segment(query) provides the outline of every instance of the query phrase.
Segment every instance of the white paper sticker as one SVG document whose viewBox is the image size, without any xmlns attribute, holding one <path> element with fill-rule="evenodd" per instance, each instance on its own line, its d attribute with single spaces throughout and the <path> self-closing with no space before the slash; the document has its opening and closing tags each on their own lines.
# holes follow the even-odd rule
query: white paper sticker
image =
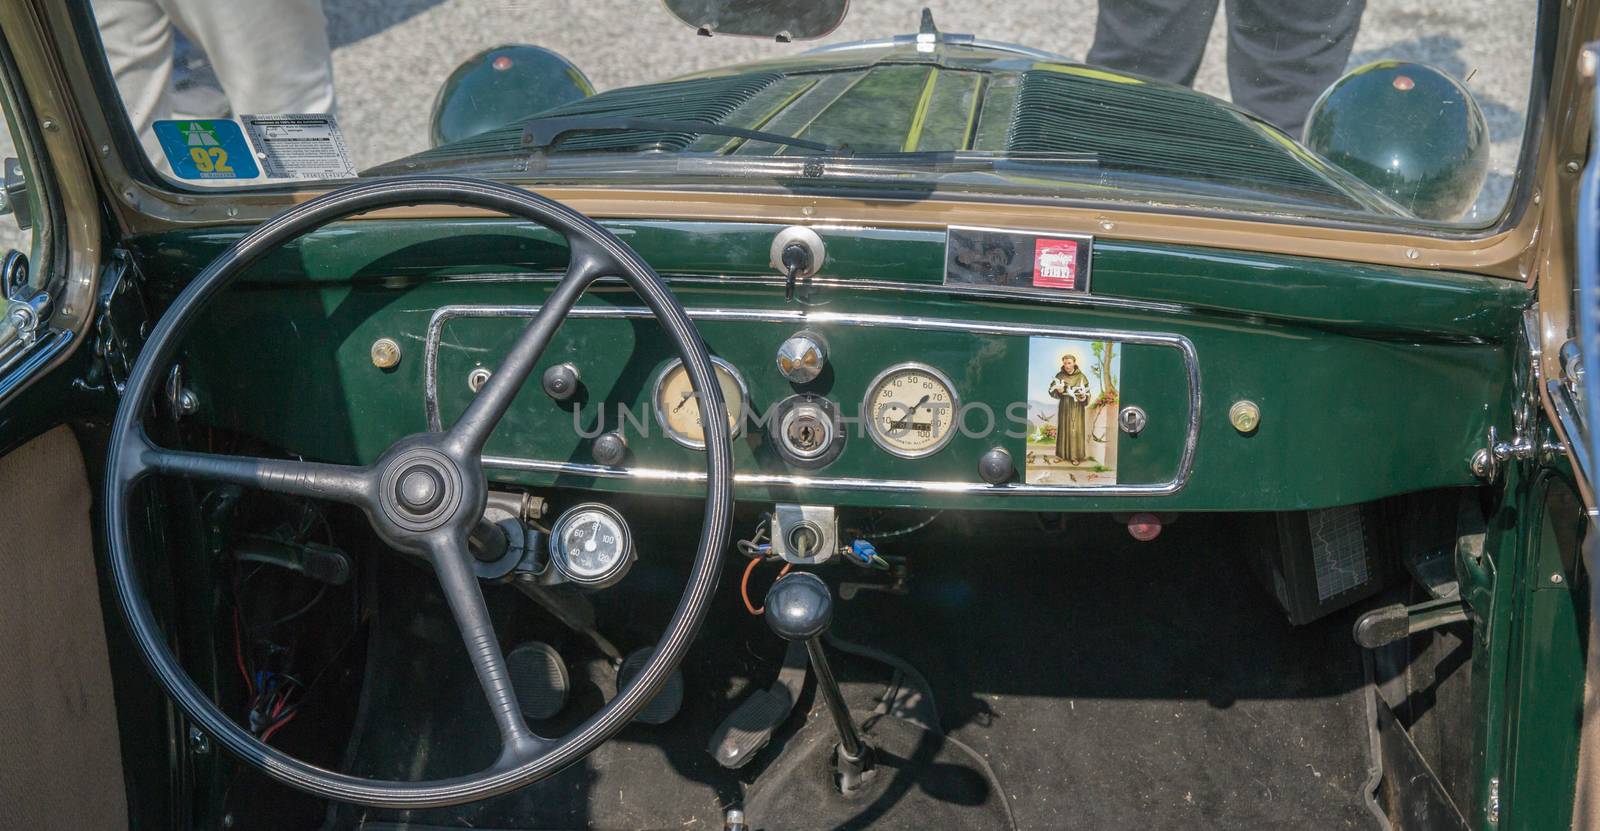
<svg viewBox="0 0 1600 831">
<path fill-rule="evenodd" d="M 357 174 L 349 152 L 333 114 L 278 114 L 274 115 L 245 115 L 241 118 L 265 177 L 281 179 L 340 179 L 353 177 Z"/>
</svg>

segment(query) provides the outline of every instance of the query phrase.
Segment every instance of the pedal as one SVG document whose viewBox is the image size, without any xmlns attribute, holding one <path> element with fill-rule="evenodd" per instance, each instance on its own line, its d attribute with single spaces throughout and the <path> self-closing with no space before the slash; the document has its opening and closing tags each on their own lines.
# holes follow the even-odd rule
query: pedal
<svg viewBox="0 0 1600 831">
<path fill-rule="evenodd" d="M 1353 633 L 1356 642 L 1365 648 L 1374 649 L 1395 642 L 1411 635 L 1441 626 L 1466 620 L 1467 615 L 1464 603 L 1458 599 L 1443 599 L 1412 605 L 1394 604 L 1366 612 L 1356 622 Z"/>
<path fill-rule="evenodd" d="M 635 722 L 653 725 L 664 724 L 676 716 L 681 708 L 684 695 L 684 681 L 680 670 L 674 670 L 656 696 L 633 718 Z M 643 647 L 628 654 L 617 671 L 617 686 L 619 691 L 627 686 L 647 662 L 651 653 L 651 647 Z"/>
<path fill-rule="evenodd" d="M 527 720 L 536 721 L 552 718 L 564 708 L 569 695 L 570 681 L 565 662 L 556 650 L 545 642 L 529 641 L 514 648 L 505 657 L 507 672 L 517 697 L 520 709 Z"/>
<path fill-rule="evenodd" d="M 799 698 L 807 674 L 808 660 L 804 643 L 790 642 L 783 663 L 771 688 L 756 689 L 714 730 L 707 749 L 721 766 L 736 770 L 748 763 L 769 741 L 780 725 L 789 718 Z"/>
</svg>

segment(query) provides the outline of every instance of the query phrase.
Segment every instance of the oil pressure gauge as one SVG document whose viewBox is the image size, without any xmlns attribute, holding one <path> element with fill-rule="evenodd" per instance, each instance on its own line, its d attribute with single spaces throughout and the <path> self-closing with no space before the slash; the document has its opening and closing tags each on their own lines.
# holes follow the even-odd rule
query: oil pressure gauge
<svg viewBox="0 0 1600 831">
<path fill-rule="evenodd" d="M 615 509 L 600 503 L 584 503 L 569 509 L 557 519 L 550 536 L 551 560 L 558 572 L 570 582 L 590 588 L 600 588 L 614 584 L 624 576 L 634 561 L 635 555 L 631 534 L 624 519 Z"/>
</svg>

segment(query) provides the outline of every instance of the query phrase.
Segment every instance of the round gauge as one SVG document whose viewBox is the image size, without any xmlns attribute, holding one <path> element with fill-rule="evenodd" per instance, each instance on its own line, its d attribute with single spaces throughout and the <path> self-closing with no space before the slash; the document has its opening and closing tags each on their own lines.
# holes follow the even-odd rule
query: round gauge
<svg viewBox="0 0 1600 831">
<path fill-rule="evenodd" d="M 864 399 L 861 415 L 874 442 L 887 452 L 903 458 L 917 458 L 929 455 L 944 447 L 954 435 L 953 427 L 958 411 L 958 400 L 952 384 L 946 376 L 929 366 L 917 363 L 904 363 L 886 369 L 873 380 Z"/>
<path fill-rule="evenodd" d="M 668 436 L 681 445 L 694 449 L 705 449 L 704 430 L 699 399 L 694 393 L 687 371 L 680 359 L 674 359 L 660 374 L 655 384 L 654 409 L 658 421 Z M 740 435 L 748 394 L 744 380 L 731 365 L 715 356 L 712 360 L 726 410 L 726 416 L 733 437 Z"/>
<path fill-rule="evenodd" d="M 571 582 L 592 587 L 607 586 L 622 578 L 635 557 L 631 535 L 622 516 L 611 507 L 598 503 L 586 503 L 571 508 L 558 518 L 550 533 L 551 561 L 561 575 Z"/>
</svg>

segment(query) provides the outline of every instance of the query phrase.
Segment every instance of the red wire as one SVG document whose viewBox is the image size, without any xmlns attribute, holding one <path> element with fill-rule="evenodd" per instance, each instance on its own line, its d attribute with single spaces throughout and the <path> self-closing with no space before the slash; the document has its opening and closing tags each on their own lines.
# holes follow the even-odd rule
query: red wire
<svg viewBox="0 0 1600 831">
<path fill-rule="evenodd" d="M 261 742 L 266 743 L 275 733 L 289 722 L 298 714 L 298 710 L 292 710 L 280 720 L 275 723 L 266 730 L 260 737 Z"/>
<path fill-rule="evenodd" d="M 249 697 L 253 699 L 255 694 L 253 683 L 247 669 L 243 654 L 240 630 L 239 613 L 236 606 L 233 612 L 233 625 L 236 656 L 236 664 L 246 685 Z"/>
</svg>

